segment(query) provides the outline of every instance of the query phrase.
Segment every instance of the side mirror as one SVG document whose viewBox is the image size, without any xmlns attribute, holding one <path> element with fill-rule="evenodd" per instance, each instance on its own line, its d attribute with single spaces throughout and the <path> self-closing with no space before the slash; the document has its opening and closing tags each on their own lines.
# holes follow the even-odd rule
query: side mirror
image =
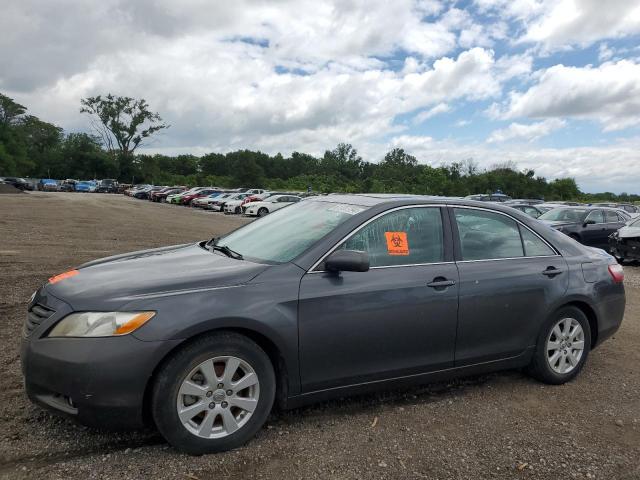
<svg viewBox="0 0 640 480">
<path fill-rule="evenodd" d="M 365 272 L 369 270 L 370 265 L 368 253 L 362 251 L 350 250 L 337 250 L 330 255 L 325 259 L 324 266 L 325 270 L 332 272 L 348 271 L 359 272 Z"/>
<path fill-rule="evenodd" d="M 591 219 L 587 219 L 586 221 L 585 219 L 584 226 L 590 225 L 592 225 L 596 224 L 595 220 Z"/>
</svg>

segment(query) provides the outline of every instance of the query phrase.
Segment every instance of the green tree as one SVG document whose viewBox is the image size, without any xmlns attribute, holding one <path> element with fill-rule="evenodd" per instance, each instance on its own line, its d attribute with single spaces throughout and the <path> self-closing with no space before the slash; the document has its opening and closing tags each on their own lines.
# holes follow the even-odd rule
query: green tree
<svg viewBox="0 0 640 480">
<path fill-rule="evenodd" d="M 114 153 L 120 157 L 127 157 L 133 154 L 137 148 L 141 146 L 144 140 L 160 130 L 169 128 L 169 125 L 164 124 L 159 114 L 151 111 L 145 100 L 108 94 L 104 97 L 99 95 L 82 99 L 80 112 L 91 114 L 91 125 L 101 138 L 104 145 L 110 153 Z"/>
</svg>

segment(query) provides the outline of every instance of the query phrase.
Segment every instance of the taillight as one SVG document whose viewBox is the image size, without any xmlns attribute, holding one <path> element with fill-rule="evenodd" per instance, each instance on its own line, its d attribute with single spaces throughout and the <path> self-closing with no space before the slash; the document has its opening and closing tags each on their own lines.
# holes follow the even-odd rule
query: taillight
<svg viewBox="0 0 640 480">
<path fill-rule="evenodd" d="M 624 279 L 624 271 L 622 266 L 618 264 L 612 264 L 608 266 L 608 270 L 612 278 L 615 283 L 623 283 Z"/>
</svg>

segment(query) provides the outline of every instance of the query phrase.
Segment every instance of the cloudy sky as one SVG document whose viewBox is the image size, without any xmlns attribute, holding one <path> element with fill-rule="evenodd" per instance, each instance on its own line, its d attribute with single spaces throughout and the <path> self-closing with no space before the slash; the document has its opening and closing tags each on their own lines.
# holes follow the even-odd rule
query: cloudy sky
<svg viewBox="0 0 640 480">
<path fill-rule="evenodd" d="M 509 160 L 549 178 L 574 176 L 584 191 L 640 192 L 640 0 L 234 0 L 228 3 L 211 0 L 0 0 L 0 91 L 28 106 L 31 112 L 70 131 L 88 130 L 88 118 L 79 113 L 80 98 L 105 92 L 144 98 L 173 126 L 146 147 L 153 152 L 199 154 L 245 148 L 288 154 L 294 150 L 318 154 L 342 141 L 352 143 L 367 160 L 379 161 L 388 149 L 400 145 L 423 162 L 435 165 L 473 157 L 482 167 Z"/>
</svg>

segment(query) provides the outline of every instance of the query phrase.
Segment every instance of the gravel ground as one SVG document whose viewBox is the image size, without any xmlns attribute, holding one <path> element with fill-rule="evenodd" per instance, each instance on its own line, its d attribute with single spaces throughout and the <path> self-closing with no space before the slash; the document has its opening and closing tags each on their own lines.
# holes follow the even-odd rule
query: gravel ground
<svg viewBox="0 0 640 480">
<path fill-rule="evenodd" d="M 115 479 L 168 478 L 190 479 L 303 478 L 357 479 L 385 478 L 473 479 L 488 478 L 639 479 L 640 471 L 640 267 L 625 266 L 628 305 L 624 322 L 618 334 L 592 353 L 582 374 L 570 384 L 554 387 L 539 384 L 516 370 L 412 389 L 339 400 L 292 411 L 274 413 L 256 438 L 243 448 L 223 454 L 195 457 L 175 453 L 154 431 L 115 433 L 88 429 L 52 415 L 30 404 L 23 392 L 19 361 L 19 340 L 27 299 L 47 278 L 90 259 L 138 249 L 208 238 L 239 226 L 247 220 L 136 200 L 121 196 L 92 194 L 35 193 L 0 196 L 0 265 L 4 280 L 0 285 L 0 402 L 0 478 L 111 478 Z"/>
</svg>

